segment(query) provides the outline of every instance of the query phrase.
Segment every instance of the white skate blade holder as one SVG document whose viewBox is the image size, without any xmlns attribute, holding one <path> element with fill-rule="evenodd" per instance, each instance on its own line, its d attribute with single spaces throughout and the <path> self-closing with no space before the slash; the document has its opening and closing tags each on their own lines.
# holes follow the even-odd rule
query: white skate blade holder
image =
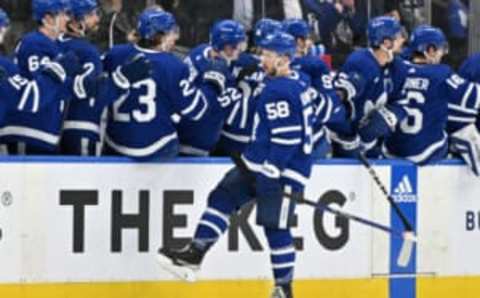
<svg viewBox="0 0 480 298">
<path fill-rule="evenodd" d="M 173 263 L 170 259 L 165 256 L 161 254 L 157 254 L 156 259 L 162 269 L 166 271 L 180 279 L 187 282 L 192 283 L 197 281 L 196 270 L 193 269 L 186 266 L 180 266 L 173 264 Z"/>
</svg>

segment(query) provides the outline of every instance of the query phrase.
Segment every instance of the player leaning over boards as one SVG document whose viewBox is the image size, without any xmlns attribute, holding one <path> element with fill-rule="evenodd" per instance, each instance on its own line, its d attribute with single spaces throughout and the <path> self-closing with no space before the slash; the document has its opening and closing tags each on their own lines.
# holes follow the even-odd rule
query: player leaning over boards
<svg viewBox="0 0 480 298">
<path fill-rule="evenodd" d="M 447 124 L 450 131 L 454 131 L 468 124 L 475 122 L 475 116 L 478 112 L 478 86 L 465 80 L 459 76 L 448 66 L 441 63 L 442 58 L 448 51 L 448 44 L 444 34 L 439 28 L 423 25 L 416 28 L 411 35 L 408 51 L 410 61 L 398 61 L 392 68 L 395 88 L 389 101 L 395 101 L 403 106 L 406 112 L 400 117 L 390 117 L 390 121 L 385 121 L 385 117 L 379 117 L 377 110 L 360 128 L 360 134 L 363 138 L 371 139 L 381 136 L 385 138 L 383 149 L 385 157 L 404 158 L 421 165 L 435 163 L 447 157 L 448 148 L 447 135 Z M 452 145 L 456 145 L 456 141 L 458 137 L 452 139 Z M 465 148 L 463 143 L 459 145 L 463 153 Z M 389 126 L 389 122 L 395 124 Z"/>
<path fill-rule="evenodd" d="M 100 98 L 92 94 L 87 94 L 85 86 L 88 84 L 95 84 L 95 80 L 103 71 L 102 63 L 98 49 L 87 38 L 89 33 L 96 31 L 99 21 L 99 17 L 97 13 L 98 5 L 96 0 L 73 0 L 71 3 L 71 18 L 67 25 L 67 32 L 59 38 L 59 44 L 64 52 L 69 51 L 75 52 L 78 57 L 82 67 L 81 73 L 76 79 L 73 88 L 73 94 L 75 99 L 69 105 L 65 121 L 63 127 L 63 132 L 61 140 L 61 150 L 62 154 L 71 155 L 80 155 L 84 156 L 100 154 L 100 129 L 101 115 L 104 108 L 100 103 Z"/>
<path fill-rule="evenodd" d="M 255 196 L 257 205 L 257 223 L 263 227 L 270 248 L 275 287 L 271 297 L 278 298 L 293 297 L 292 283 L 295 259 L 295 250 L 290 229 L 295 204 L 283 196 L 285 192 L 297 196 L 301 195 L 311 171 L 312 133 L 313 112 L 312 103 L 308 90 L 310 86 L 299 80 L 299 74 L 291 70 L 290 66 L 296 47 L 294 38 L 287 33 L 277 32 L 265 38 L 262 44 L 262 66 L 269 77 L 258 99 L 252 141 L 246 148 L 241 158 L 244 163 L 232 169 L 209 195 L 208 206 L 197 227 L 192 243 L 182 250 L 173 250 L 167 247 L 159 249 L 158 260 L 163 268 L 183 278 L 191 278 L 194 269 L 199 267 L 203 258 L 228 227 L 230 216 Z"/>
<path fill-rule="evenodd" d="M 199 121 L 205 116 L 209 103 L 216 99 L 220 91 L 218 86 L 222 83 L 218 81 L 223 75 L 210 68 L 199 78 L 197 84 L 193 82 L 189 67 L 175 56 L 172 51 L 178 38 L 178 27 L 172 14 L 155 9 L 147 9 L 140 15 L 137 28 L 140 39 L 136 44 L 126 44 L 113 47 L 106 56 L 104 63 L 105 71 L 112 73 L 117 82 L 120 75 L 115 75 L 119 66 L 128 61 L 129 57 L 144 56 L 149 61 L 152 71 L 151 76 L 144 80 L 131 84 L 127 81 L 124 85 L 130 91 L 127 95 L 120 98 L 112 105 L 108 120 L 104 153 L 108 155 L 121 155 L 143 160 L 173 157 L 178 154 L 179 146 L 178 135 L 171 116 L 176 114 L 194 121 Z M 142 69 L 137 72 L 141 73 Z"/>
<path fill-rule="evenodd" d="M 57 101 L 58 93 L 62 89 L 63 83 L 61 78 L 55 70 L 62 70 L 62 66 L 57 64 L 51 63 L 44 65 L 38 73 L 30 80 L 20 75 L 19 67 L 6 57 L 0 57 L 0 92 L 1 96 L 0 109 L 0 126 L 3 127 L 8 120 L 8 115 L 21 111 L 32 115 L 51 103 Z M 0 44 L 2 44 L 9 27 L 10 21 L 7 14 L 0 8 Z M 0 130 L 0 135 L 5 132 Z"/>
<path fill-rule="evenodd" d="M 222 84 L 219 84 L 219 95 L 223 95 L 231 91 L 237 87 L 232 72 L 233 65 L 239 58 L 246 40 L 245 29 L 241 24 L 233 20 L 226 19 L 218 22 L 213 25 L 210 32 L 210 43 L 200 45 L 191 50 L 185 61 L 189 66 L 192 78 L 196 84 L 200 83 L 208 73 L 212 66 L 219 69 L 217 75 L 221 75 L 216 79 Z M 214 149 L 220 138 L 221 131 L 227 115 L 232 108 L 232 102 L 223 100 L 220 98 L 213 98 L 209 105 L 204 117 L 198 121 L 193 121 L 187 118 L 182 118 L 178 124 L 177 128 L 181 145 L 180 150 L 181 154 L 188 156 L 208 156 L 210 152 Z"/>
<path fill-rule="evenodd" d="M 32 0 L 33 17 L 38 24 L 38 29 L 25 35 L 20 42 L 16 49 L 15 60 L 21 75 L 29 80 L 33 79 L 43 72 L 46 66 L 50 68 L 50 74 L 66 86 L 77 73 L 79 66 L 77 57 L 71 53 L 62 53 L 56 41 L 59 35 L 64 32 L 68 17 L 69 2 L 65 0 Z M 57 153 L 59 139 L 65 104 L 70 97 L 66 88 L 55 95 L 55 100 L 49 102 L 35 113 L 19 109 L 8 115 L 6 126 L 2 128 L 0 142 L 8 147 L 8 154 L 44 154 L 48 155 Z M 25 103 L 25 106 L 36 106 L 36 101 Z M 46 98 L 45 92 L 39 99 L 40 103 Z"/>
<path fill-rule="evenodd" d="M 100 54 L 96 47 L 87 38 L 88 33 L 94 31 L 98 24 L 99 18 L 97 14 L 98 5 L 96 0 L 71 0 L 71 18 L 67 25 L 67 32 L 59 38 L 59 45 L 63 52 L 74 52 L 82 66 L 71 87 L 72 99 L 69 104 L 63 127 L 61 142 L 61 153 L 68 155 L 99 155 L 101 151 L 100 128 L 102 114 L 105 108 L 129 90 L 108 76 L 104 73 Z M 126 80 L 133 84 L 148 78 L 150 74 L 149 64 L 141 55 L 121 66 L 116 73 L 122 73 Z"/>
<path fill-rule="evenodd" d="M 374 18 L 369 22 L 367 33 L 369 48 L 361 49 L 357 50 L 350 55 L 345 63 L 340 70 L 335 81 L 335 85 L 339 91 L 343 93 L 344 97 L 350 108 L 350 118 L 355 129 L 358 129 L 359 125 L 367 119 L 374 110 L 385 111 L 381 116 L 385 116 L 387 121 L 389 115 L 397 111 L 388 111 L 384 108 L 387 102 L 388 95 L 392 90 L 392 80 L 389 66 L 394 61 L 395 53 L 400 52 L 404 40 L 400 24 L 395 18 L 382 16 Z M 363 145 L 369 157 L 377 157 L 381 154 L 379 140 L 362 140 Z M 341 147 L 351 147 L 351 140 L 345 140 L 340 137 L 333 138 L 334 144 L 337 143 Z M 356 150 L 341 150 L 341 153 L 351 153 L 356 154 Z M 346 154 L 347 158 L 352 154 Z"/>
</svg>

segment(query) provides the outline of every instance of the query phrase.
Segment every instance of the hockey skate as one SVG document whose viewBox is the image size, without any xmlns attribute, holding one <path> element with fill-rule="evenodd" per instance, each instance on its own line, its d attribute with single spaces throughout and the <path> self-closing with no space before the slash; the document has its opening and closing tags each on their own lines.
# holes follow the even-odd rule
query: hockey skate
<svg viewBox="0 0 480 298">
<path fill-rule="evenodd" d="M 275 286 L 275 287 L 270 297 L 271 298 L 293 298 L 293 296 L 291 286 L 289 283 L 288 285 L 282 286 Z"/>
<path fill-rule="evenodd" d="M 160 248 L 157 254 L 156 259 L 160 265 L 164 270 L 185 281 L 190 282 L 195 282 L 197 278 L 196 274 L 199 269 L 204 255 L 202 252 L 191 245 L 189 245 L 184 248 L 180 250 L 175 250 L 167 248 Z"/>
</svg>

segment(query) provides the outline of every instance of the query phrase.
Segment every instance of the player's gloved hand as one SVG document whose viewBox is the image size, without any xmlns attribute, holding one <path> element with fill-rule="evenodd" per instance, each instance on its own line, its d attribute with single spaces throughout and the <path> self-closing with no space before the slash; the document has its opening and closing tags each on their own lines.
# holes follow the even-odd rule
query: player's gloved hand
<svg viewBox="0 0 480 298">
<path fill-rule="evenodd" d="M 272 197 L 277 196 L 282 194 L 282 188 L 280 182 L 280 171 L 276 167 L 269 163 L 265 162 L 262 168 L 262 173 L 257 173 L 255 182 L 256 190 L 256 194 L 258 198 L 267 197 Z"/>
<path fill-rule="evenodd" d="M 100 88 L 106 84 L 108 79 L 108 75 L 104 73 L 98 76 L 93 73 L 83 77 L 77 76 L 74 83 L 74 91 L 76 95 L 79 99 L 96 99 L 98 95 Z"/>
<path fill-rule="evenodd" d="M 115 84 L 120 88 L 125 89 L 129 89 L 131 85 L 137 82 L 145 79 L 151 76 L 152 69 L 151 68 L 150 61 L 142 54 L 137 54 L 126 62 L 125 64 L 120 66 L 113 72 L 112 77 Z"/>
<path fill-rule="evenodd" d="M 259 69 L 259 68 L 257 64 L 251 64 L 244 67 L 243 67 L 239 74 L 237 78 L 237 82 L 240 82 L 251 76 L 252 74 L 256 73 Z"/>
<path fill-rule="evenodd" d="M 476 176 L 480 176 L 480 134 L 478 129 L 475 124 L 469 124 L 463 128 L 458 130 L 450 136 L 450 151 L 454 153 L 459 155 L 465 161 L 472 171 Z"/>
<path fill-rule="evenodd" d="M 355 134 L 353 135 L 349 135 L 339 134 L 331 131 L 330 135 L 335 152 L 338 157 L 349 158 L 358 158 L 361 152 L 363 152 L 364 148 L 361 141 L 359 136 Z"/>
<path fill-rule="evenodd" d="M 43 65 L 42 72 L 46 74 L 51 76 L 52 78 L 61 82 L 65 82 L 68 77 L 73 77 L 80 72 L 81 67 L 79 59 L 77 55 L 74 52 L 70 51 L 60 55 L 55 59 Z"/>
<path fill-rule="evenodd" d="M 219 95 L 224 92 L 225 88 L 227 75 L 229 71 L 227 63 L 222 59 L 212 59 L 207 69 L 203 74 L 203 81 L 208 84 L 211 84 L 217 91 Z"/>
<path fill-rule="evenodd" d="M 376 139 L 383 136 L 387 135 L 395 129 L 398 120 L 395 114 L 390 111 L 385 107 L 381 107 L 372 111 L 365 121 L 360 123 L 358 132 L 363 143 L 371 143 Z"/>
</svg>

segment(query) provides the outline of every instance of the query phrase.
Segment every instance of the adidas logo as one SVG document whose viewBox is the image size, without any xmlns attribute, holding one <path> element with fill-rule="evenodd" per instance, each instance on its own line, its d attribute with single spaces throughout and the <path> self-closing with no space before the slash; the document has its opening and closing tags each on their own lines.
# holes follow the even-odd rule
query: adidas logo
<svg viewBox="0 0 480 298">
<path fill-rule="evenodd" d="M 417 195 L 413 193 L 413 188 L 410 180 L 408 176 L 409 175 L 404 175 L 398 184 L 396 188 L 395 188 L 392 196 L 395 202 L 397 202 L 402 203 L 400 202 L 408 203 L 417 201 Z"/>
</svg>

